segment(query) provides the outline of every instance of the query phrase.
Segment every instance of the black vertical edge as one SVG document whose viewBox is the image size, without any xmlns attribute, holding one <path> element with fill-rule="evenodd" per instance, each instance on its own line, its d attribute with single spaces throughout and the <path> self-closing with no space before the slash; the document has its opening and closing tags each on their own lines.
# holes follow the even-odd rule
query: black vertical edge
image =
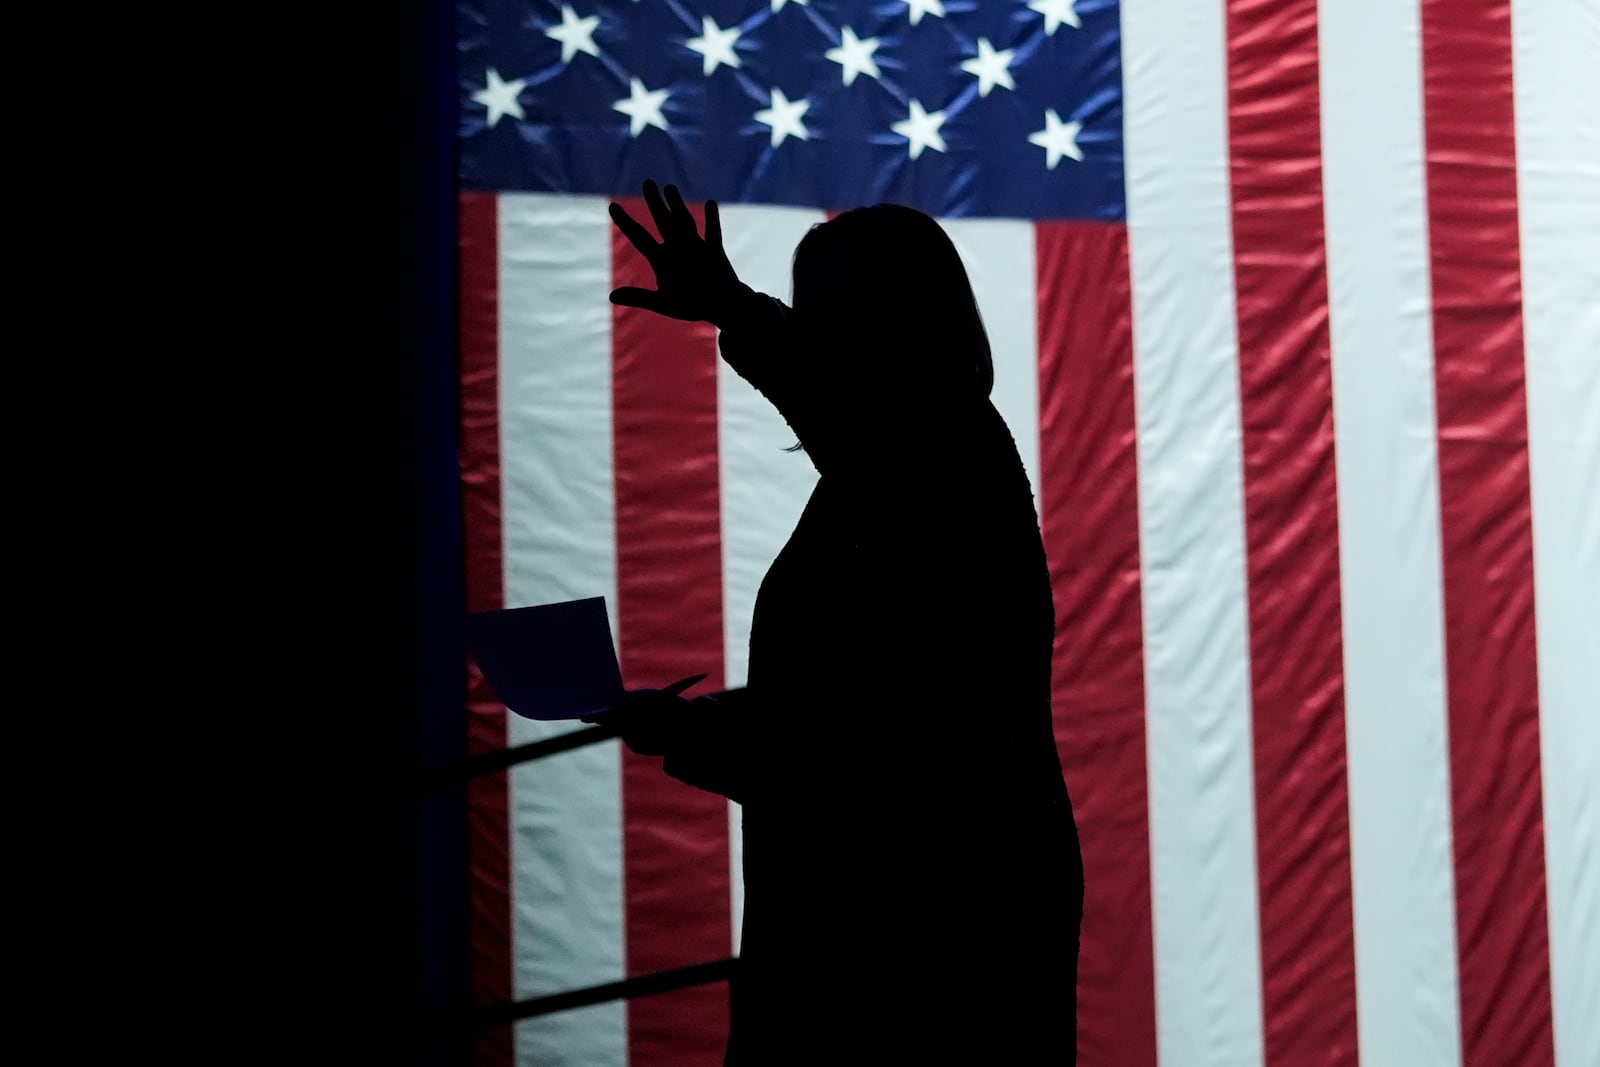
<svg viewBox="0 0 1600 1067">
<path fill-rule="evenodd" d="M 418 526 L 421 536 L 417 598 L 422 675 L 418 689 L 421 725 L 415 768 L 466 757 L 463 512 L 458 462 L 459 401 L 457 276 L 455 7 L 451 0 L 416 0 L 421 9 L 416 47 L 420 72 L 417 111 L 423 125 L 418 173 L 416 306 L 419 310 L 416 387 L 420 482 Z M 469 904 L 466 785 L 456 784 L 412 799 L 420 808 L 415 863 L 419 889 L 416 1021 L 470 1008 Z M 465 1067 L 471 1060 L 471 1037 L 459 1034 L 422 1037 L 417 1062 L 424 1067 Z"/>
<path fill-rule="evenodd" d="M 296 303 L 292 416 L 286 426 L 294 491 L 292 615 L 294 714 L 269 720 L 271 738 L 291 751 L 292 763 L 270 782 L 274 814 L 285 835 L 283 898 L 273 903 L 291 922 L 248 921 L 259 953 L 284 963 L 263 973 L 270 988 L 263 1024 L 299 1063 L 467 1064 L 470 1045 L 460 1038 L 423 1038 L 420 1020 L 469 1005 L 465 787 L 417 791 L 420 769 L 465 757 L 462 534 L 457 461 L 454 10 L 449 0 L 369 0 L 365 3 L 309 6 L 297 44 L 302 48 L 295 258 Z"/>
</svg>

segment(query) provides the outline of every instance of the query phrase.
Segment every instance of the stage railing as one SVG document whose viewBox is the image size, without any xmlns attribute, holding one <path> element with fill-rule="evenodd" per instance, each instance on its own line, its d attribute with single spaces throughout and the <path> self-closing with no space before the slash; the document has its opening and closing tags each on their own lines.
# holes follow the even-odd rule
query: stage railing
<svg viewBox="0 0 1600 1067">
<path fill-rule="evenodd" d="M 434 1037 L 457 1032 L 462 1029 L 483 1030 L 549 1014 L 619 999 L 633 999 L 730 979 L 737 961 L 735 956 L 526 999 L 479 1007 L 466 1014 L 433 1020 L 427 1029 Z M 474 756 L 429 768 L 419 774 L 416 785 L 422 790 L 461 784 L 471 779 L 617 738 L 619 732 L 613 727 L 593 726 L 542 740 Z"/>
</svg>

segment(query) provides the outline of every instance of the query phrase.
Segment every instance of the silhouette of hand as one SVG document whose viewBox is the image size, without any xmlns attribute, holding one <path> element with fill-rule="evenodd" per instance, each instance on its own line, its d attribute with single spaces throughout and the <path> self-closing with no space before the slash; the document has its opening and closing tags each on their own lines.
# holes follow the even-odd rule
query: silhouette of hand
<svg viewBox="0 0 1600 1067">
<path fill-rule="evenodd" d="M 610 205 L 610 215 L 620 231 L 647 260 L 655 273 L 657 288 L 621 287 L 612 291 L 610 299 L 616 305 L 640 308 L 683 321 L 707 321 L 720 325 L 744 288 L 723 250 L 719 210 L 714 200 L 705 203 L 706 231 L 702 239 L 696 223 L 675 185 L 666 185 L 664 199 L 653 180 L 643 186 L 644 199 L 662 239 L 658 241 L 617 202 Z"/>
<path fill-rule="evenodd" d="M 695 675 L 661 689 L 632 690 L 626 693 L 622 702 L 594 715 L 582 717 L 583 722 L 616 728 L 626 746 L 639 755 L 662 756 L 684 732 L 690 715 L 694 714 L 695 704 L 680 695 L 682 691 L 703 679 L 706 675 Z"/>
</svg>

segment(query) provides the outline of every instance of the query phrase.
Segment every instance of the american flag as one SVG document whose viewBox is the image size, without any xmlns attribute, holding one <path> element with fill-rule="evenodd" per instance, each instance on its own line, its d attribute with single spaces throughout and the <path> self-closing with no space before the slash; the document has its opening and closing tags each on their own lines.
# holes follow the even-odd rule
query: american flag
<svg viewBox="0 0 1600 1067">
<path fill-rule="evenodd" d="M 1077 1013 L 1081 1064 L 1600 1066 L 1600 429 L 1600 9 L 1590 0 L 1014 0 L 573 0 L 470 0 L 459 7 L 461 387 L 470 609 L 606 596 L 627 684 L 639 688 L 706 671 L 710 689 L 742 685 L 754 592 L 816 479 L 779 416 L 717 358 L 715 331 L 611 307 L 611 287 L 651 283 L 648 268 L 612 230 L 605 207 L 652 178 L 721 204 L 731 261 L 753 287 L 786 298 L 792 248 L 828 212 L 888 199 L 940 216 L 966 261 L 996 351 L 996 397 L 1032 477 L 1059 613 L 1054 716 L 1088 871 Z M 472 796 L 473 961 L 479 1003 L 518 1001 L 736 955 L 741 905 L 738 812 L 608 741 L 478 781 Z M 484 1064 L 718 1064 L 727 1023 L 727 987 L 714 985 L 541 1016 L 484 1036 Z M 479 681 L 469 694 L 475 751 L 548 737 L 553 727 L 509 717 Z"/>
</svg>

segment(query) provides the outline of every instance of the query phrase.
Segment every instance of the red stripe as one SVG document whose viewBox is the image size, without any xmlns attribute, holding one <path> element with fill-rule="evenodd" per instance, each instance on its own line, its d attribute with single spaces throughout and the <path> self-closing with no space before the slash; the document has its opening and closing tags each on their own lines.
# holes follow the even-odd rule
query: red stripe
<svg viewBox="0 0 1600 1067">
<path fill-rule="evenodd" d="M 716 338 L 709 324 L 677 324 L 637 310 L 617 309 L 613 317 L 614 361 L 613 398 L 620 654 L 625 683 L 631 688 L 660 686 L 692 673 L 707 673 L 706 687 L 721 688 L 724 677 Z M 722 798 L 681 784 L 663 774 L 660 760 L 623 753 L 624 863 L 628 972 L 637 975 L 729 956 L 732 947 L 728 803 Z M 630 1002 L 630 1062 L 633 1067 L 720 1065 L 727 1035 L 728 995 L 725 983 Z M 620 234 L 613 232 L 614 284 L 654 287 L 653 272 Z M 649 218 L 642 201 L 627 203 L 636 218 Z"/>
<path fill-rule="evenodd" d="M 1341 612 L 1333 417 L 1322 196 L 1316 0 L 1229 0 L 1227 7 L 1230 146 L 1247 543 L 1265 1062 L 1271 1067 L 1357 1062 L 1358 1054 L 1343 690 Z"/>
<path fill-rule="evenodd" d="M 1087 877 L 1078 989 L 1079 1065 L 1155 1065 L 1156 1039 L 1147 782 L 1131 305 L 1126 227 L 1119 224 L 1046 223 L 1037 226 L 1041 525 L 1052 575 L 1057 616 L 1053 695 L 1057 737 L 1076 815 Z"/>
<path fill-rule="evenodd" d="M 1503 0 L 1427 0 L 1422 9 L 1425 128 L 1431 252 L 1446 645 L 1463 1061 L 1466 1067 L 1550 1064 L 1553 1054 L 1541 790 L 1530 498 L 1524 373 L 1510 14 Z"/>
<path fill-rule="evenodd" d="M 503 608 L 503 570 L 498 375 L 498 213 L 495 195 L 465 191 L 459 195 L 459 283 L 461 406 L 460 458 L 463 481 L 466 605 L 469 612 Z M 509 805 L 508 778 L 505 772 L 475 778 L 468 785 L 472 984 L 475 1003 L 482 1005 L 504 1003 L 512 998 Z M 507 745 L 506 711 L 488 688 L 475 664 L 468 662 L 468 751 L 477 754 L 501 750 Z M 513 1030 L 503 1026 L 480 1035 L 474 1061 L 482 1067 L 509 1067 L 513 1059 Z"/>
</svg>

